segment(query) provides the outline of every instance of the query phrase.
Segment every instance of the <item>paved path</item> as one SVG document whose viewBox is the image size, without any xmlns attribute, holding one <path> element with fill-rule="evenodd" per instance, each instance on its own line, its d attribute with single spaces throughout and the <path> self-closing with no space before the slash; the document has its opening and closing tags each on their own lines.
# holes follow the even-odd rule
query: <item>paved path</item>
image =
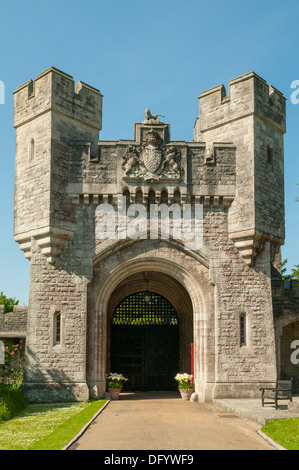
<svg viewBox="0 0 299 470">
<path fill-rule="evenodd" d="M 261 398 L 257 399 L 230 399 L 216 400 L 215 405 L 220 407 L 223 411 L 234 413 L 240 416 L 257 422 L 262 427 L 267 421 L 297 417 L 299 417 L 299 397 L 295 396 L 293 399 L 293 403 L 283 401 L 279 402 L 279 408 L 276 410 L 274 405 L 266 405 L 262 408 Z"/>
<path fill-rule="evenodd" d="M 135 394 L 123 393 L 118 401 L 111 401 L 78 441 L 71 446 L 69 450 L 276 450 L 256 432 L 261 427 L 253 422 L 224 411 L 216 406 L 183 401 L 177 393 L 141 393 Z"/>
</svg>

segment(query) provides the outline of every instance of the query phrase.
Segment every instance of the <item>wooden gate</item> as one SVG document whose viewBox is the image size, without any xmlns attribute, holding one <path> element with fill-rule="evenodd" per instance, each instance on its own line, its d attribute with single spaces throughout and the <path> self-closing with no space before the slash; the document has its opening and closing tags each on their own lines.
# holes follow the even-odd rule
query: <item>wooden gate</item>
<svg viewBox="0 0 299 470">
<path fill-rule="evenodd" d="M 169 301 L 160 295 L 147 292 L 141 292 L 132 295 L 123 300 L 116 309 L 112 319 L 111 338 L 111 372 L 117 372 L 126 375 L 129 379 L 124 388 L 128 391 L 166 391 L 177 390 L 177 384 L 174 379 L 179 367 L 179 345 L 178 322 L 176 313 Z"/>
</svg>

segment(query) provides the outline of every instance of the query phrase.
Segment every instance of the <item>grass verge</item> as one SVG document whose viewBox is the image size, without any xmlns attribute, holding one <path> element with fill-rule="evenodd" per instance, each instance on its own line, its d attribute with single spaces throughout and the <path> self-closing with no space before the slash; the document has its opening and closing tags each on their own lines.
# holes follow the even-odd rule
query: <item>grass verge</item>
<svg viewBox="0 0 299 470">
<path fill-rule="evenodd" d="M 17 416 L 9 421 L 0 424 L 0 450 L 60 450 L 71 440 L 75 437 L 85 424 L 87 424 L 106 402 L 108 400 L 95 400 L 82 403 L 70 403 L 29 405 L 26 409 Z"/>
<path fill-rule="evenodd" d="M 261 431 L 264 433 L 274 441 L 283 447 L 288 450 L 299 450 L 299 418 L 287 418 L 289 419 L 271 421 L 265 424 Z"/>
</svg>

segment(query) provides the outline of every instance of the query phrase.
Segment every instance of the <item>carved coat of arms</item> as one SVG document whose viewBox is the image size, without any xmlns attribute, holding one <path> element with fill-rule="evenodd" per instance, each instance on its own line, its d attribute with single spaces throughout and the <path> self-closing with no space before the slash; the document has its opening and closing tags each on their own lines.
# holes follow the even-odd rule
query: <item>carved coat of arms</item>
<svg viewBox="0 0 299 470">
<path fill-rule="evenodd" d="M 148 132 L 147 131 L 142 151 L 140 157 L 142 163 L 146 170 L 153 176 L 158 171 L 161 164 L 162 158 L 162 141 L 158 133 L 152 130 Z"/>
<path fill-rule="evenodd" d="M 163 146 L 163 141 L 157 131 L 151 130 L 146 133 L 141 149 L 133 146 L 128 147 L 127 151 L 123 158 L 124 158 L 123 166 L 125 179 L 145 180 L 149 181 L 170 180 L 180 181 L 182 172 L 181 163 L 181 154 L 179 149 L 173 146 L 169 147 Z"/>
</svg>

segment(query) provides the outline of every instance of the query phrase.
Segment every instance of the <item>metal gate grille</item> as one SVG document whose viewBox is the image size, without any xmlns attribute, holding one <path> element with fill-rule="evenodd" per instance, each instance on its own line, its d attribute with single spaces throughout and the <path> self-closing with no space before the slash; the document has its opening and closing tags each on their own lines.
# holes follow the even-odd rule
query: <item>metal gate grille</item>
<svg viewBox="0 0 299 470">
<path fill-rule="evenodd" d="M 126 391 L 163 391 L 176 390 L 177 386 L 174 377 L 178 370 L 179 356 L 179 345 L 178 322 L 176 312 L 168 300 L 157 294 L 146 292 L 140 292 L 125 298 L 116 309 L 112 320 L 111 339 L 111 371 L 125 374 L 129 379 L 125 386 Z"/>
<path fill-rule="evenodd" d="M 124 299 L 117 308 L 114 314 L 112 324 L 117 325 L 166 325 L 173 326 L 178 324 L 177 316 L 175 311 L 169 301 L 160 295 L 148 292 L 139 292 L 141 293 L 134 294 Z"/>
</svg>

